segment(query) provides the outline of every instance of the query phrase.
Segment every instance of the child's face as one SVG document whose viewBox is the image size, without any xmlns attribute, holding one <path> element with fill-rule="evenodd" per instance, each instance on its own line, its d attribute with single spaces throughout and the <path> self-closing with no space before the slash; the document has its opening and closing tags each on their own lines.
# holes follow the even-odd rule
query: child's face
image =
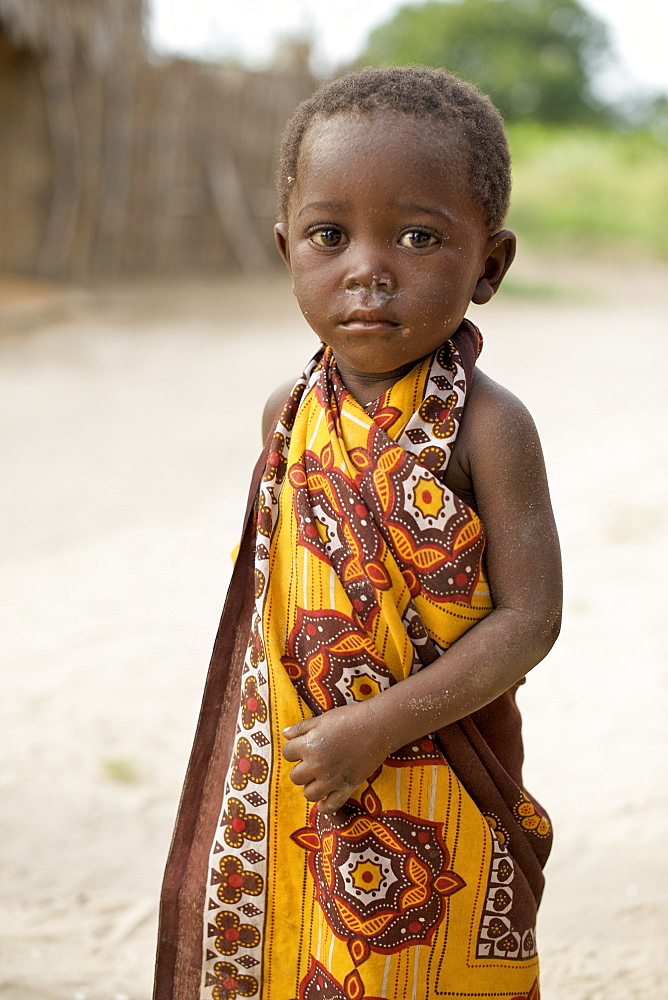
<svg viewBox="0 0 668 1000">
<path fill-rule="evenodd" d="M 489 237 L 482 209 L 469 190 L 467 153 L 462 139 L 441 127 L 397 114 L 380 113 L 373 116 L 339 115 L 314 124 L 304 139 L 287 221 L 276 226 L 278 246 L 291 272 L 294 291 L 306 320 L 343 366 L 362 373 L 391 373 L 429 354 L 452 335 L 461 322 L 471 300 L 482 303 L 490 299 L 512 259 L 514 239 L 508 232 Z"/>
</svg>

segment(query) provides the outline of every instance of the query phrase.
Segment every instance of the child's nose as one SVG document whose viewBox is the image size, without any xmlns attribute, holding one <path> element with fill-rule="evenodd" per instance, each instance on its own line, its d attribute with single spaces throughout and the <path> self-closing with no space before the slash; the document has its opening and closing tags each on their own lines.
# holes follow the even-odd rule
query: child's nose
<svg viewBox="0 0 668 1000">
<path fill-rule="evenodd" d="M 391 293 L 396 289 L 396 282 L 395 277 L 391 270 L 382 260 L 378 254 L 365 253 L 361 250 L 348 257 L 349 268 L 345 280 L 346 291 L 354 292 L 359 290 L 380 291 Z"/>
</svg>

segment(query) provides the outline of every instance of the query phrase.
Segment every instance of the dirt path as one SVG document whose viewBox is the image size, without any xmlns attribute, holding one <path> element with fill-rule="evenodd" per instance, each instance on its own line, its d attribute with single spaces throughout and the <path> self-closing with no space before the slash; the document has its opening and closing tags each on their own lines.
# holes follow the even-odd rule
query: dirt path
<svg viewBox="0 0 668 1000">
<path fill-rule="evenodd" d="M 0 458 L 5 486 L 2 513 L 3 700 L 0 704 L 3 884 L 0 914 L 0 999 L 16 1000 L 149 1000 L 159 883 L 252 464 L 258 451 L 261 403 L 273 386 L 300 369 L 314 341 L 297 315 L 285 281 L 274 279 L 234 285 L 130 286 L 86 296 L 41 291 L 41 302 L 0 288 Z M 547 269 L 532 260 L 520 266 L 516 293 L 471 314 L 487 334 L 483 368 L 518 393 L 534 413 L 544 442 L 566 562 L 566 619 L 562 639 L 522 692 L 527 748 L 527 784 L 551 811 L 558 834 L 539 926 L 545 1000 L 658 1000 L 667 990 L 663 921 L 666 916 L 665 720 L 668 631 L 662 580 L 668 549 L 668 435 L 665 380 L 668 354 L 660 267 L 627 272 L 607 262 L 556 267 L 557 293 L 538 300 L 526 295 Z"/>
</svg>

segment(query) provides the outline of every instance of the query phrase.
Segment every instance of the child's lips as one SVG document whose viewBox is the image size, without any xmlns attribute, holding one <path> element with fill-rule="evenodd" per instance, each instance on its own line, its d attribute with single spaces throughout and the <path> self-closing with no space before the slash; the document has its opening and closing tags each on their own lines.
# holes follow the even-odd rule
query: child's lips
<svg viewBox="0 0 668 1000">
<path fill-rule="evenodd" d="M 386 312 L 376 309 L 359 309 L 350 313 L 345 319 L 341 321 L 340 325 L 348 330 L 353 330 L 368 331 L 376 329 L 381 329 L 386 330 L 397 329 L 402 325 L 389 317 Z"/>
</svg>

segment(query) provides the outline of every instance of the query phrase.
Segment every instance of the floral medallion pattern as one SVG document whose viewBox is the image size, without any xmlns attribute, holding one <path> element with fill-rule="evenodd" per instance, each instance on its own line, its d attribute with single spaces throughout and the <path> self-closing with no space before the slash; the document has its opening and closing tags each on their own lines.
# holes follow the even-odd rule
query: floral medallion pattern
<svg viewBox="0 0 668 1000">
<path fill-rule="evenodd" d="M 361 490 L 372 517 L 392 550 L 402 571 L 412 573 L 419 591 L 440 604 L 455 601 L 470 603 L 479 579 L 480 560 L 484 546 L 484 535 L 481 523 L 475 514 L 412 455 L 396 445 L 387 445 L 376 432 L 374 438 L 376 462 L 373 475 L 363 481 Z"/>
<path fill-rule="evenodd" d="M 547 837 L 551 835 L 551 825 L 548 817 L 529 796 L 524 792 L 520 801 L 515 807 L 515 814 L 523 830 L 536 836 L 543 838 Z"/>
<path fill-rule="evenodd" d="M 242 736 L 237 742 L 232 762 L 230 781 L 233 788 L 237 791 L 243 791 L 247 786 L 249 781 L 256 784 L 262 784 L 266 781 L 268 774 L 268 765 L 266 760 L 263 756 L 253 753 L 250 742 Z"/>
<path fill-rule="evenodd" d="M 215 935 L 215 947 L 221 955 L 234 956 L 239 947 L 251 948 L 256 947 L 260 939 L 260 934 L 258 928 L 246 923 L 242 923 L 238 915 L 228 910 L 223 910 L 216 915 L 215 924 L 209 926 L 210 935 Z"/>
<path fill-rule="evenodd" d="M 267 460 L 267 466 L 264 475 L 264 482 L 274 482 L 277 484 L 281 484 L 284 478 L 287 466 L 285 455 L 286 449 L 286 440 L 283 434 L 277 431 L 273 436 Z"/>
<path fill-rule="evenodd" d="M 420 416 L 425 423 L 431 425 L 433 436 L 441 440 L 449 438 L 454 434 L 457 425 L 451 411 L 457 407 L 458 399 L 457 394 L 452 392 L 445 399 L 441 397 L 432 395 L 425 398 L 418 411 Z"/>
<path fill-rule="evenodd" d="M 221 858 L 218 867 L 218 872 L 213 871 L 211 879 L 212 884 L 217 885 L 217 895 L 220 901 L 228 905 L 238 904 L 244 894 L 258 897 L 263 889 L 263 880 L 256 872 L 245 869 L 240 859 L 233 855 L 228 855 Z"/>
<path fill-rule="evenodd" d="M 243 689 L 241 708 L 241 721 L 244 729 L 249 730 L 253 728 L 257 722 L 264 723 L 267 719 L 267 707 L 258 690 L 258 686 L 256 677 L 250 676 L 246 678 Z"/>
<path fill-rule="evenodd" d="M 334 611 L 308 612 L 298 609 L 296 622 L 287 642 L 287 655 L 282 658 L 283 664 L 300 695 L 315 714 L 339 705 L 364 700 L 387 688 L 395 679 L 377 654 L 369 635 L 347 616 Z"/>
<path fill-rule="evenodd" d="M 213 967 L 213 974 L 208 974 L 205 981 L 205 985 L 212 988 L 212 994 L 213 1000 L 234 1000 L 238 997 L 252 997 L 257 995 L 259 988 L 258 980 L 254 977 L 241 973 L 236 966 L 229 962 L 217 961 Z"/>
<path fill-rule="evenodd" d="M 273 434 L 255 508 L 256 533 L 252 626 L 243 668 L 236 730 L 210 862 L 210 876 L 204 914 L 202 1000 L 231 1000 L 262 995 L 269 889 L 267 861 L 276 832 L 270 823 L 269 800 L 287 773 L 278 767 L 276 720 L 281 715 L 270 694 L 269 675 L 288 678 L 305 706 L 314 714 L 374 696 L 395 681 L 373 639 L 374 624 L 389 590 L 400 588 L 402 625 L 413 647 L 413 670 L 420 666 L 420 651 L 430 640 L 418 610 L 421 595 L 436 603 L 472 603 L 485 539 L 478 518 L 450 492 L 443 480 L 463 410 L 467 379 L 456 348 L 450 343 L 437 352 L 430 364 L 424 401 L 399 434 L 400 409 L 381 403 L 369 409 L 370 427 L 343 459 L 337 449 L 347 394 L 327 353 L 318 355 L 296 385 Z M 399 809 L 384 808 L 372 785 L 379 774 L 371 775 L 363 792 L 330 817 L 312 807 L 305 827 L 303 815 L 290 827 L 326 923 L 350 957 L 350 971 L 338 981 L 314 955 L 293 1000 L 381 1000 L 365 994 L 362 970 L 375 954 L 389 958 L 415 946 L 430 946 L 444 921 L 449 898 L 466 887 L 451 857 L 442 823 Z M 504 845 L 495 837 L 494 865 L 477 940 L 477 957 L 514 958 L 534 953 L 531 931 L 517 927 L 512 903 L 517 874 Z M 299 578 L 297 559 L 329 572 L 339 603 L 313 598 L 301 584 L 280 642 L 264 625 L 273 578 L 269 575 L 284 517 L 294 526 L 293 576 Z M 404 767 L 438 767 L 445 762 L 432 735 L 392 754 L 386 762 L 400 786 Z M 305 437 L 298 413 L 302 398 L 313 401 L 305 409 L 314 421 Z M 521 803 L 527 827 L 540 835 L 539 824 Z M 319 426 L 332 436 L 311 450 Z M 516 1000 L 539 1000 L 534 991 Z M 305 443 L 291 450 L 292 436 Z M 278 564 L 289 573 L 290 558 Z"/>
<path fill-rule="evenodd" d="M 230 797 L 222 816 L 221 825 L 224 829 L 224 841 L 230 848 L 237 849 L 241 848 L 246 841 L 259 842 L 263 840 L 265 835 L 265 823 L 260 816 L 248 812 L 245 805 L 238 798 Z"/>
<path fill-rule="evenodd" d="M 443 838 L 441 824 L 397 811 L 382 811 L 377 796 L 370 790 L 360 803 L 352 798 L 334 816 L 324 816 L 315 806 L 310 813 L 310 825 L 295 832 L 292 839 L 306 851 L 321 907 L 334 934 L 344 940 L 363 939 L 374 952 L 394 953 L 412 945 L 429 944 L 444 915 L 444 900 L 464 887 L 464 881 L 450 866 L 450 855 Z"/>
</svg>

